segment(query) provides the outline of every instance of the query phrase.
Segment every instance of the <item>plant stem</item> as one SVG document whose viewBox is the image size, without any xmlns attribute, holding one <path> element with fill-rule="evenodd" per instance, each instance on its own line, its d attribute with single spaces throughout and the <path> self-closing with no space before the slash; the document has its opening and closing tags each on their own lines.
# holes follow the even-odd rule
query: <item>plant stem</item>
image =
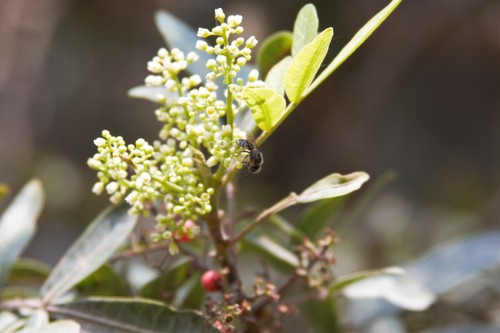
<svg viewBox="0 0 500 333">
<path fill-rule="evenodd" d="M 204 217 L 207 224 L 213 242 L 215 246 L 217 260 L 221 263 L 221 271 L 225 273 L 227 272 L 227 284 L 231 290 L 235 292 L 235 298 L 238 299 L 242 298 L 241 282 L 236 264 L 236 256 L 235 251 L 232 250 L 232 245 L 225 236 L 221 227 L 221 221 L 218 212 L 218 202 L 219 190 L 211 198 L 211 204 L 213 208 L 209 214 Z"/>
</svg>

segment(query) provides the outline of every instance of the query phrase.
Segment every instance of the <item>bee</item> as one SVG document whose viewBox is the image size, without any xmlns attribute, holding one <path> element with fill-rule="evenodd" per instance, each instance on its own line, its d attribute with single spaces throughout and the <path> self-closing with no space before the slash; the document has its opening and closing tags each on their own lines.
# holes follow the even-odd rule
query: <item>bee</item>
<svg viewBox="0 0 500 333">
<path fill-rule="evenodd" d="M 263 155 L 261 151 L 257 147 L 255 140 L 251 134 L 247 133 L 247 139 L 240 139 L 236 140 L 237 145 L 243 148 L 247 155 L 245 156 L 244 163 L 249 171 L 254 174 L 260 172 L 262 168 L 262 164 L 264 163 Z"/>
</svg>

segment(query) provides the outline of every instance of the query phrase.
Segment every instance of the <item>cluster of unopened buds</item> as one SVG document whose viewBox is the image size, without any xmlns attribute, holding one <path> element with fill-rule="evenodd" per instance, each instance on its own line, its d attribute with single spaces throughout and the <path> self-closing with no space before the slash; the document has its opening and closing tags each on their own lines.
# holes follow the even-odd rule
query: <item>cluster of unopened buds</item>
<svg viewBox="0 0 500 333">
<path fill-rule="evenodd" d="M 204 78 L 197 74 L 188 74 L 189 65 L 199 60 L 199 56 L 194 52 L 185 53 L 175 48 L 168 50 L 162 47 L 147 65 L 150 74 L 145 79 L 146 86 L 165 88 L 159 106 L 155 112 L 157 118 L 163 125 L 159 133 L 159 139 L 151 144 L 142 139 L 136 140 L 135 144 L 127 144 L 124 139 L 105 130 L 94 142 L 98 152 L 88 160 L 88 165 L 97 171 L 98 180 L 92 190 L 97 194 L 107 192 L 112 203 L 118 203 L 124 200 L 130 205 L 130 214 L 154 215 L 157 224 L 151 238 L 155 241 L 166 239 L 172 241 L 171 252 L 177 252 L 176 242 L 182 242 L 195 237 L 200 230 L 196 222 L 212 211 L 211 197 L 215 194 L 214 184 L 218 182 L 228 167 L 233 166 L 239 168 L 243 167 L 242 147 L 235 142 L 246 137 L 246 132 L 236 126 L 234 118 L 246 106 L 241 97 L 241 90 L 248 85 L 260 85 L 258 72 L 252 69 L 245 78 L 239 76 L 240 71 L 251 59 L 251 53 L 258 41 L 253 36 L 247 39 L 233 36 L 243 34 L 242 18 L 239 14 L 226 17 L 222 9 L 217 9 L 214 15 L 219 24 L 211 30 L 199 28 L 197 36 L 202 38 L 215 37 L 215 42 L 212 46 L 204 39 L 196 43 L 197 49 L 213 56 L 205 65 L 209 71 Z M 224 91 L 221 95 L 218 77 L 223 77 Z M 212 174 L 212 167 L 217 167 L 217 172 Z"/>
</svg>

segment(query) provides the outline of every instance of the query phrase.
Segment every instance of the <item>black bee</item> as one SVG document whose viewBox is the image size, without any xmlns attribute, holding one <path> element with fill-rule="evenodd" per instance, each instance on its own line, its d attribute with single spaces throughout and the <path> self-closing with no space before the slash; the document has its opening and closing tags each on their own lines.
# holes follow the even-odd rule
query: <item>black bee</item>
<svg viewBox="0 0 500 333">
<path fill-rule="evenodd" d="M 247 154 L 244 159 L 244 163 L 249 171 L 250 172 L 255 174 L 260 172 L 262 168 L 262 164 L 264 163 L 263 155 L 261 151 L 257 149 L 257 146 L 253 137 L 250 133 L 247 133 L 247 139 L 239 139 L 235 142 L 241 147 L 242 147 Z"/>
</svg>

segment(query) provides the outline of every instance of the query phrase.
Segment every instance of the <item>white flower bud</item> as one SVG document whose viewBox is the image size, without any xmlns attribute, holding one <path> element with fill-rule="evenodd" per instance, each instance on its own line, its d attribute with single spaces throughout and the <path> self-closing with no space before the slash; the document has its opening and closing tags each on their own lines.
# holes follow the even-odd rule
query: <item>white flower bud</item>
<svg viewBox="0 0 500 333">
<path fill-rule="evenodd" d="M 200 50 L 203 51 L 205 51 L 206 50 L 208 46 L 207 42 L 200 40 L 199 39 L 196 43 L 195 47 Z"/>
<path fill-rule="evenodd" d="M 206 66 L 208 69 L 212 69 L 216 67 L 217 65 L 217 63 L 215 59 L 210 59 L 206 62 Z"/>
<path fill-rule="evenodd" d="M 253 36 L 252 36 L 248 38 L 246 42 L 246 47 L 251 48 L 255 47 L 256 46 L 258 42 L 256 38 Z"/>
<path fill-rule="evenodd" d="M 215 19 L 221 23 L 224 21 L 225 17 L 225 15 L 222 9 L 223 8 L 217 8 L 215 11 Z"/>
<path fill-rule="evenodd" d="M 258 80 L 259 76 L 259 74 L 258 70 L 254 69 L 252 69 L 249 74 L 249 80 L 250 82 L 254 82 L 254 81 Z"/>
<path fill-rule="evenodd" d="M 228 15 L 227 21 L 228 25 L 233 28 L 238 26 L 242 23 L 242 19 L 243 19 L 241 15 L 230 15 L 229 17 Z"/>
<path fill-rule="evenodd" d="M 98 195 L 101 194 L 104 189 L 104 184 L 101 182 L 96 182 L 93 187 L 92 190 L 92 192 Z"/>
<path fill-rule="evenodd" d="M 162 58 L 167 57 L 169 54 L 168 50 L 167 50 L 164 48 L 160 48 L 158 52 L 158 56 Z"/>
<path fill-rule="evenodd" d="M 107 193 L 111 195 L 117 191 L 119 186 L 117 182 L 111 182 L 106 185 L 106 189 Z"/>
<path fill-rule="evenodd" d="M 217 165 L 218 161 L 218 158 L 214 157 L 216 156 L 212 156 L 206 161 L 208 162 L 206 162 L 209 167 L 213 167 L 213 166 Z"/>
<path fill-rule="evenodd" d="M 189 77 L 190 85 L 193 86 L 197 86 L 202 83 L 201 77 L 197 74 L 196 74 Z"/>
<path fill-rule="evenodd" d="M 99 137 L 94 140 L 94 144 L 98 147 L 101 147 L 106 145 L 106 140 L 103 138 Z"/>
<path fill-rule="evenodd" d="M 202 28 L 198 28 L 197 35 L 199 37 L 206 38 L 211 35 L 211 33 L 208 29 Z"/>
<path fill-rule="evenodd" d="M 219 55 L 216 57 L 216 61 L 220 64 L 226 64 L 227 60 L 225 56 L 223 55 Z"/>
<path fill-rule="evenodd" d="M 196 62 L 199 58 L 198 54 L 194 52 L 189 52 L 186 57 L 186 59 L 189 63 Z"/>
</svg>

